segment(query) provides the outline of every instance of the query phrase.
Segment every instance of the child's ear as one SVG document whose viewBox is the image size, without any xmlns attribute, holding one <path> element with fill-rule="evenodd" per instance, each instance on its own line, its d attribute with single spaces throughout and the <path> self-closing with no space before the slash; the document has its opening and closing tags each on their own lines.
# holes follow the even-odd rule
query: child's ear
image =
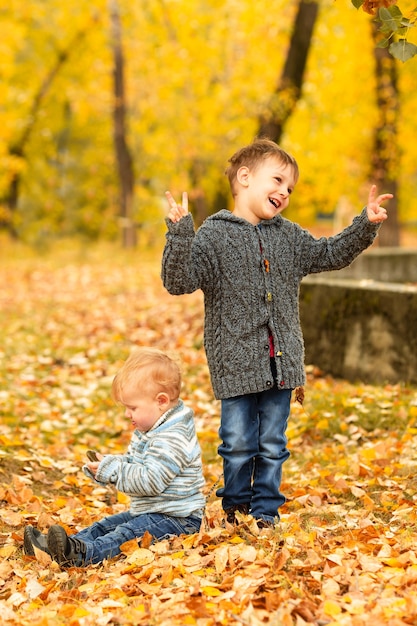
<svg viewBox="0 0 417 626">
<path fill-rule="evenodd" d="M 249 183 L 249 168 L 246 166 L 241 166 L 238 170 L 236 176 L 237 182 L 242 185 L 242 186 L 247 187 Z"/>
<path fill-rule="evenodd" d="M 163 411 L 168 407 L 170 403 L 170 399 L 168 394 L 164 392 L 159 392 L 156 397 L 159 408 Z"/>
</svg>

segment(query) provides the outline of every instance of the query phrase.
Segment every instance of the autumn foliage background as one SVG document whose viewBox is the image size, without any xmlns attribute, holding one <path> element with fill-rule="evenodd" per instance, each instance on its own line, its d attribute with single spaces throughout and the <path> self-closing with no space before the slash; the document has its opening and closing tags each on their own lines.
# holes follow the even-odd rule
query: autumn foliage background
<svg viewBox="0 0 417 626">
<path fill-rule="evenodd" d="M 139 237 L 146 245 L 155 243 L 162 234 L 163 194 L 168 186 L 175 194 L 188 190 L 194 211 L 203 198 L 206 213 L 224 208 L 227 189 L 223 173 L 229 157 L 259 131 L 259 119 L 270 107 L 285 108 L 292 90 L 284 90 L 275 102 L 270 100 L 281 75 L 300 1 L 266 0 L 158 0 L 131 2 L 124 0 L 93 0 L 87 2 L 52 0 L 15 0 L 4 4 L 0 12 L 1 41 L 0 140 L 0 225 L 11 225 L 20 239 L 42 249 L 52 240 L 77 234 L 89 239 L 117 239 L 120 229 L 119 185 L 114 144 L 113 114 L 115 105 L 112 12 L 116 7 L 120 17 L 126 114 L 124 132 L 133 167 L 134 182 L 131 212 L 134 222 L 140 225 Z M 377 98 L 391 92 L 386 84 L 377 95 L 372 17 L 349 0 L 320 0 L 303 80 L 301 97 L 286 124 L 280 143 L 298 159 L 301 175 L 291 206 L 291 217 L 306 227 L 314 224 L 318 216 L 330 216 L 342 205 L 349 220 L 365 202 L 370 181 L 376 180 L 372 163 L 375 156 L 374 135 L 379 117 Z M 396 158 L 389 174 L 398 184 L 399 218 L 406 231 L 415 224 L 417 188 L 415 138 L 417 131 L 416 57 L 404 63 L 397 62 L 395 79 L 398 102 L 387 102 L 396 133 L 386 149 Z M 400 0 L 399 4 L 405 16 L 415 16 L 415 2 Z M 408 41 L 417 42 L 416 28 L 407 29 Z M 378 0 L 365 6 L 392 6 L 392 1 Z M 12 202 L 17 190 L 17 208 Z"/>
<path fill-rule="evenodd" d="M 406 384 L 371 386 L 334 379 L 309 362 L 304 406 L 293 401 L 288 433 L 291 456 L 284 468 L 283 490 L 288 498 L 279 527 L 260 531 L 250 517 L 241 517 L 237 528 L 225 523 L 214 489 L 221 483 L 221 464 L 217 453 L 220 406 L 213 398 L 202 342 L 203 305 L 201 293 L 174 298 L 163 290 L 159 275 L 166 209 L 162 192 L 189 190 L 192 210 L 202 195 L 216 211 L 227 157 L 256 133 L 258 116 L 268 101 L 282 67 L 297 3 L 268 0 L 254 2 L 177 0 L 119 3 L 122 10 L 130 144 L 136 169 L 134 219 L 140 225 L 136 250 L 122 250 L 111 114 L 113 102 L 107 1 L 13 0 L 0 9 L 1 40 L 0 141 L 0 224 L 11 224 L 5 198 L 16 175 L 20 180 L 18 209 L 12 219 L 18 238 L 0 237 L 0 617 L 6 626 L 179 625 L 220 626 L 387 625 L 417 624 L 416 459 L 417 389 Z M 194 407 L 203 456 L 208 506 L 201 533 L 152 544 L 149 540 L 125 545 L 122 557 L 93 567 L 62 570 L 41 552 L 33 559 L 22 554 L 23 528 L 30 523 L 43 530 L 58 522 L 72 532 L 128 505 L 122 494 L 95 486 L 81 472 L 87 449 L 123 453 L 131 434 L 122 410 L 110 400 L 110 382 L 122 361 L 136 345 L 152 345 L 180 356 L 184 373 L 183 399 Z M 285 129 L 283 145 L 297 157 L 302 174 L 287 217 L 321 233 L 316 216 L 331 215 L 338 204 L 347 207 L 346 218 L 357 213 L 367 197 L 376 106 L 370 18 L 345 1 L 322 0 L 301 98 Z M 398 135 L 400 151 L 395 173 L 399 187 L 402 242 L 415 247 L 412 230 L 416 217 L 416 146 L 417 97 L 414 59 L 398 67 L 401 113 Z M 37 92 L 43 99 L 23 155 L 16 149 L 30 124 Z M 62 62 L 45 94 L 38 90 L 62 56 Z"/>
<path fill-rule="evenodd" d="M 285 466 L 283 489 L 288 498 L 279 527 L 260 531 L 249 516 L 235 528 L 224 523 L 219 503 L 213 491 L 221 476 L 221 463 L 217 454 L 219 406 L 213 399 L 202 343 L 202 299 L 199 293 L 178 298 L 166 294 L 159 279 L 159 256 L 101 246 L 61 248 L 43 257 L 22 255 L 19 245 L 1 252 L 1 345 L 0 516 L 0 607 L 3 623 L 35 626 L 117 624 L 277 625 L 330 624 L 363 625 L 369 623 L 396 626 L 417 622 L 416 475 L 417 390 L 406 385 L 367 386 L 331 379 L 310 364 L 304 407 L 293 402 L 289 430 L 291 457 Z M 128 504 L 122 495 L 93 485 L 81 471 L 87 448 L 122 453 L 130 437 L 130 426 L 109 395 L 111 379 L 122 361 L 135 345 L 153 345 L 181 356 L 184 376 L 183 398 L 194 407 L 206 478 L 207 514 L 201 533 L 151 545 L 146 537 L 141 546 L 126 544 L 123 557 L 93 567 L 62 570 L 41 552 L 35 559 L 22 555 L 23 525 L 30 523 L 45 531 L 51 523 L 61 523 L 72 533 L 110 512 L 122 509 Z"/>
</svg>

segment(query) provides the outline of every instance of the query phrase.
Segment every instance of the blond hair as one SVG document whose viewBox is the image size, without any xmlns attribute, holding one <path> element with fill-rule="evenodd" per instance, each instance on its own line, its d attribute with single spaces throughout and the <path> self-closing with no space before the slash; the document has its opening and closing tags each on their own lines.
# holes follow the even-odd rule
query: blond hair
<svg viewBox="0 0 417 626">
<path fill-rule="evenodd" d="M 165 392 L 169 397 L 170 401 L 174 401 L 179 398 L 181 386 L 181 373 L 179 365 L 170 357 L 166 354 L 156 349 L 150 348 L 140 348 L 133 351 L 120 369 L 113 380 L 112 387 L 112 396 L 115 401 L 119 403 L 123 403 L 123 392 L 127 386 L 134 387 L 139 391 L 156 395 L 160 392 Z"/>
<path fill-rule="evenodd" d="M 229 160 L 230 165 L 226 169 L 225 174 L 227 175 L 232 192 L 235 196 L 235 184 L 238 170 L 243 166 L 253 170 L 262 162 L 268 158 L 275 157 L 284 164 L 292 166 L 294 177 L 294 182 L 297 182 L 299 175 L 299 169 L 296 160 L 288 153 L 281 148 L 274 142 L 265 138 L 258 138 L 248 145 L 238 150 Z"/>
</svg>

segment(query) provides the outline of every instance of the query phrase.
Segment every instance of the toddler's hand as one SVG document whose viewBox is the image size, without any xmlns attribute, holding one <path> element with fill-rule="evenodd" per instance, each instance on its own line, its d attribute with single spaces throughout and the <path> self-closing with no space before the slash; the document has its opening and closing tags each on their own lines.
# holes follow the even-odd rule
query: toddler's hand
<svg viewBox="0 0 417 626">
<path fill-rule="evenodd" d="M 87 456 L 90 462 L 86 464 L 88 468 L 92 473 L 95 477 L 96 472 L 101 461 L 104 457 L 103 455 L 93 450 L 88 450 L 87 452 Z"/>
<path fill-rule="evenodd" d="M 380 207 L 381 203 L 389 199 L 393 198 L 393 194 L 381 194 L 376 197 L 376 185 L 372 185 L 369 194 L 368 198 L 367 211 L 367 215 L 370 222 L 378 224 L 386 220 L 388 216 L 385 208 L 381 206 Z"/>
<path fill-rule="evenodd" d="M 96 462 L 91 462 L 86 464 L 88 468 L 95 477 L 97 471 L 100 464 L 100 462 L 98 461 Z"/>
<path fill-rule="evenodd" d="M 188 214 L 188 196 L 187 192 L 183 192 L 182 197 L 182 204 L 177 204 L 174 199 L 171 193 L 168 190 L 165 194 L 167 198 L 170 208 L 168 215 L 168 217 L 171 221 L 175 223 L 179 221 L 184 216 Z"/>
</svg>

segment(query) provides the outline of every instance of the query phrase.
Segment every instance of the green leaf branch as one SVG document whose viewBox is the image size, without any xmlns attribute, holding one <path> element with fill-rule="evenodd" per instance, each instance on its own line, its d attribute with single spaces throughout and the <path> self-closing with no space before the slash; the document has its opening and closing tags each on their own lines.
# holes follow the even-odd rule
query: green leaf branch
<svg viewBox="0 0 417 626">
<path fill-rule="evenodd" d="M 393 57 L 403 62 L 407 61 L 417 55 L 417 46 L 407 40 L 409 30 L 414 27 L 417 19 L 417 7 L 411 11 L 410 17 L 405 17 L 400 8 L 395 4 L 388 6 L 380 6 L 381 4 L 386 5 L 388 2 L 376 2 L 370 3 L 363 0 L 352 0 L 352 4 L 358 9 L 362 7 L 364 11 L 375 15 L 375 21 L 380 24 L 379 30 L 384 37 L 378 42 L 378 47 L 383 48 L 387 48 Z"/>
</svg>

